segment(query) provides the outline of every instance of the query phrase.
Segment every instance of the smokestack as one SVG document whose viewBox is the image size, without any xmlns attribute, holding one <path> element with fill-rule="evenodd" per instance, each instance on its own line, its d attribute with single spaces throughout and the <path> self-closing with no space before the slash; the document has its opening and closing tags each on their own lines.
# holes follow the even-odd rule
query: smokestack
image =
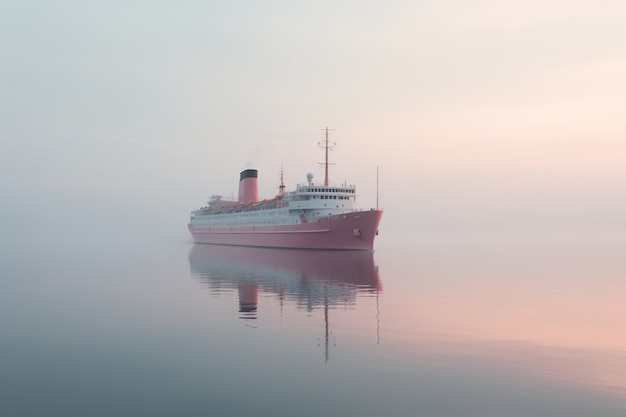
<svg viewBox="0 0 626 417">
<path fill-rule="evenodd" d="M 257 178 L 258 172 L 256 169 L 246 169 L 240 173 L 240 177 L 238 197 L 238 201 L 244 203 L 257 202 L 259 201 L 258 190 L 258 182 Z"/>
</svg>

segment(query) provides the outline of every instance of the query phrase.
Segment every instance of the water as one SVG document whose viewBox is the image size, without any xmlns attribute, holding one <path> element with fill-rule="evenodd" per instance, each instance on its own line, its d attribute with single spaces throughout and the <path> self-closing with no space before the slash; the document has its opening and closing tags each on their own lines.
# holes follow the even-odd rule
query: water
<svg viewBox="0 0 626 417">
<path fill-rule="evenodd" d="M 307 416 L 626 416 L 626 266 L 622 236 L 607 234 L 518 234 L 380 236 L 375 254 L 231 248 L 191 244 L 187 238 L 143 240 L 112 244 L 69 239 L 57 245 L 34 240 L 3 248 L 0 289 L 0 416 L 240 416 L 244 415 Z"/>
</svg>

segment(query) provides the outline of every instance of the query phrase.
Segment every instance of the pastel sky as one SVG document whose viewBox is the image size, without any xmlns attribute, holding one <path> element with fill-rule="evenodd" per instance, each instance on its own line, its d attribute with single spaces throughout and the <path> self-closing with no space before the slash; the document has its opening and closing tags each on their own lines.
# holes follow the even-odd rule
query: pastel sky
<svg viewBox="0 0 626 417">
<path fill-rule="evenodd" d="M 259 168 L 262 197 L 274 195 L 282 163 L 288 188 L 305 181 L 307 171 L 321 179 L 323 154 L 317 147 L 324 126 L 334 127 L 331 179 L 356 184 L 362 208 L 376 205 L 376 166 L 380 167 L 380 204 L 386 211 L 382 226 L 394 231 L 537 230 L 626 231 L 626 2 L 617 0 L 335 1 L 91 1 L 61 0 L 53 2 L 4 0 L 0 8 L 0 182 L 2 226 L 18 233 L 19 228 L 6 219 L 28 221 L 42 204 L 60 225 L 89 217 L 86 213 L 106 213 L 107 218 L 158 222 L 184 234 L 188 211 L 204 203 L 209 194 L 236 192 L 239 171 L 246 168 Z"/>
</svg>

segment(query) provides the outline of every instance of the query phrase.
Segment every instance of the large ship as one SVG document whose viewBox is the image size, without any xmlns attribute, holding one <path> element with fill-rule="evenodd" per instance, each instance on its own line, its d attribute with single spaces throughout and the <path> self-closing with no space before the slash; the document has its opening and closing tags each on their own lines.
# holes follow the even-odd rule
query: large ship
<svg viewBox="0 0 626 417">
<path fill-rule="evenodd" d="M 326 130 L 324 146 L 325 150 L 325 177 L 323 185 L 314 183 L 312 173 L 307 174 L 307 182 L 296 186 L 295 190 L 286 192 L 281 172 L 279 194 L 270 199 L 260 200 L 258 190 L 258 171 L 254 169 L 246 169 L 240 173 L 240 177 L 237 201 L 224 201 L 220 195 L 212 195 L 206 206 L 191 212 L 188 228 L 195 242 L 210 244 L 283 248 L 342 250 L 373 250 L 374 241 L 383 212 L 377 208 L 362 210 L 356 207 L 356 190 L 354 185 L 330 185 L 328 174 L 328 158 L 329 148 L 328 127 Z"/>
</svg>

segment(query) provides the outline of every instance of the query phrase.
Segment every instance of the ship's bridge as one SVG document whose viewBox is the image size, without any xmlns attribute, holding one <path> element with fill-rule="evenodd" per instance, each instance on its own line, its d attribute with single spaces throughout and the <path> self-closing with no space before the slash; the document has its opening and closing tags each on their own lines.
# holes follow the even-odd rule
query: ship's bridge
<svg viewBox="0 0 626 417">
<path fill-rule="evenodd" d="M 322 195 L 320 194 L 328 195 L 336 197 L 341 196 L 348 197 L 355 197 L 355 185 L 337 186 L 314 185 L 304 184 L 298 184 L 296 190 L 296 194 L 307 195 Z"/>
<path fill-rule="evenodd" d="M 355 200 L 356 194 L 354 185 L 346 186 L 329 186 L 310 184 L 299 184 L 294 192 L 288 194 L 288 200 L 293 202 L 290 207 L 306 210 L 331 210 L 333 213 L 351 211 L 355 208 Z"/>
<path fill-rule="evenodd" d="M 319 203 L 325 203 L 329 200 L 333 200 L 332 202 L 341 203 L 336 207 L 352 207 L 355 200 L 356 194 L 354 185 L 346 186 L 330 186 L 307 184 L 298 184 L 294 193 L 294 199 L 299 201 L 306 200 Z"/>
</svg>

